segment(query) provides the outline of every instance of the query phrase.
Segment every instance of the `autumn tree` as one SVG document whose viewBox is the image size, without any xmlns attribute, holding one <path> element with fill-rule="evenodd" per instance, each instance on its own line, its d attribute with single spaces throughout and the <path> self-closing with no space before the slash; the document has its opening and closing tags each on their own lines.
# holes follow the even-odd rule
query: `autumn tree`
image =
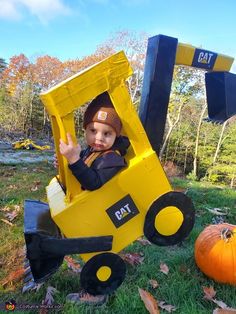
<svg viewBox="0 0 236 314">
<path fill-rule="evenodd" d="M 129 78 L 127 82 L 130 94 L 133 102 L 137 108 L 139 105 L 143 79 L 143 73 L 145 60 L 147 41 L 148 36 L 144 33 L 137 32 L 133 32 L 128 30 L 123 30 L 117 32 L 113 34 L 102 44 L 98 48 L 96 52 L 103 56 L 105 56 L 106 51 L 110 54 L 123 50 L 125 53 L 130 63 L 133 70 L 133 75 Z"/>
<path fill-rule="evenodd" d="M 32 100 L 33 96 L 32 85 L 32 68 L 30 63 L 28 59 L 23 53 L 18 56 L 11 57 L 9 64 L 6 69 L 2 73 L 1 80 L 4 86 L 5 92 L 5 97 L 7 97 L 7 101 L 4 102 L 4 111 L 5 115 L 4 120 L 11 125 L 14 126 L 14 129 L 21 129 L 25 131 L 27 127 L 28 114 Z"/>
<path fill-rule="evenodd" d="M 0 58 L 0 76 L 2 72 L 4 72 L 7 67 L 7 65 L 6 61 L 2 58 Z"/>
</svg>

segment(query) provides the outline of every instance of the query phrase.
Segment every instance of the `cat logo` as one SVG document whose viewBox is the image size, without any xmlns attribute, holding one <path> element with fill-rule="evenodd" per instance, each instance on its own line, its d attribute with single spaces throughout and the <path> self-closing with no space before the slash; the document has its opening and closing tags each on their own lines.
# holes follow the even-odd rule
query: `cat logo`
<svg viewBox="0 0 236 314">
<path fill-rule="evenodd" d="M 129 207 L 129 203 L 126 204 L 118 210 L 115 212 L 115 216 L 116 216 L 118 220 L 122 220 L 125 217 L 130 213 L 131 213 L 131 209 Z"/>
<path fill-rule="evenodd" d="M 193 59 L 192 66 L 200 68 L 211 69 L 213 69 L 215 63 L 216 57 L 217 59 L 217 54 L 206 50 L 196 49 L 195 50 L 194 57 Z"/>
<path fill-rule="evenodd" d="M 199 63 L 210 64 L 211 59 L 214 54 L 212 53 L 204 52 L 200 52 L 198 57 L 198 61 Z"/>
<path fill-rule="evenodd" d="M 130 195 L 127 195 L 109 208 L 106 211 L 108 214 L 114 225 L 118 228 L 131 219 L 139 213 L 138 209 L 131 197 Z"/>
</svg>

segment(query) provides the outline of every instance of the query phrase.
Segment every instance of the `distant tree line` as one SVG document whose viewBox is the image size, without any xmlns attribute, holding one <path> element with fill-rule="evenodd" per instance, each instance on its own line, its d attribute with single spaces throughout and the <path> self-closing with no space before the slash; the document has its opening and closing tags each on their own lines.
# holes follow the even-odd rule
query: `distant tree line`
<svg viewBox="0 0 236 314">
<path fill-rule="evenodd" d="M 49 88 L 61 81 L 120 50 L 124 50 L 131 64 L 134 73 L 127 83 L 130 94 L 136 108 L 138 111 L 143 81 L 143 74 L 146 51 L 147 35 L 128 31 L 122 31 L 114 34 L 105 42 L 98 47 L 94 54 L 80 59 L 70 60 L 62 62 L 58 59 L 47 55 L 37 57 L 34 61 L 30 60 L 23 54 L 13 56 L 7 65 L 4 59 L 0 58 L 0 135 L 19 133 L 26 137 L 34 136 L 44 138 L 52 137 L 49 119 L 39 96 L 40 92 Z M 236 125 L 234 117 L 228 120 L 222 125 L 218 125 L 206 122 L 207 111 L 203 71 L 188 67 L 176 66 L 174 72 L 174 76 L 166 124 L 165 134 L 160 154 L 160 158 L 163 164 L 170 164 L 176 167 L 193 179 L 209 180 L 213 182 L 228 184 L 233 188 L 236 184 Z M 75 123 L 80 134 L 82 133 L 81 125 L 83 113 L 83 109 L 75 113 Z"/>
</svg>

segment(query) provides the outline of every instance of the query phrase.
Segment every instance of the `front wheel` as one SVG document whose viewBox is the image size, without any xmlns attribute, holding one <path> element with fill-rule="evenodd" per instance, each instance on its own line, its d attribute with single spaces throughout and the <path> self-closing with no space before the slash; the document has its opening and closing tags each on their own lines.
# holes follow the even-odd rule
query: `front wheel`
<svg viewBox="0 0 236 314">
<path fill-rule="evenodd" d="M 109 253 L 102 253 L 94 256 L 86 263 L 82 269 L 80 277 L 81 282 L 81 286 L 89 293 L 93 295 L 110 294 L 120 286 L 123 281 L 125 277 L 126 271 L 126 267 L 125 263 L 120 256 L 116 254 L 108 252 Z"/>
<path fill-rule="evenodd" d="M 153 202 L 147 213 L 145 218 L 144 229 L 144 234 L 149 241 L 155 244 L 162 246 L 174 245 L 182 241 L 189 234 L 192 229 L 194 224 L 195 212 L 193 204 L 190 198 L 184 194 L 179 192 L 172 191 L 163 195 L 159 198 Z"/>
</svg>

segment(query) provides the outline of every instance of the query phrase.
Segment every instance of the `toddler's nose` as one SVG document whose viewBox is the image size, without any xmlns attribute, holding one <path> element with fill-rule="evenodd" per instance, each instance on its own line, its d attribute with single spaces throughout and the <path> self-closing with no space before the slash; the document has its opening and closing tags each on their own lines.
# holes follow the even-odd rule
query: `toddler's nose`
<svg viewBox="0 0 236 314">
<path fill-rule="evenodd" d="M 99 131 L 96 135 L 96 140 L 101 141 L 103 140 L 103 136 Z"/>
</svg>

